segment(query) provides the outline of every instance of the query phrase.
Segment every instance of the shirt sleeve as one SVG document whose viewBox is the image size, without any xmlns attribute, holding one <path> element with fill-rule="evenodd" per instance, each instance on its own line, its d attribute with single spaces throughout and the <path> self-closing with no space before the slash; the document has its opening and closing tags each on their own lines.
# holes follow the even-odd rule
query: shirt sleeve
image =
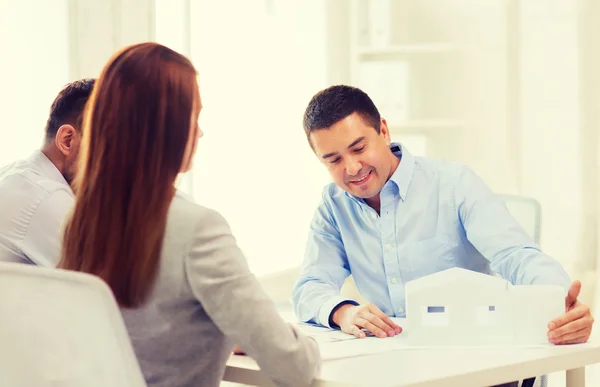
<svg viewBox="0 0 600 387">
<path fill-rule="evenodd" d="M 491 264 L 491 269 L 513 284 L 518 285 L 541 284 L 562 286 L 567 292 L 571 283 L 568 275 L 559 262 L 543 252 L 510 213 L 501 197 L 493 193 L 478 176 L 466 167 L 462 167 L 455 188 L 455 199 L 460 219 L 470 242 Z"/>
<path fill-rule="evenodd" d="M 343 243 L 339 232 L 335 225 L 330 212 L 323 200 L 315 213 L 311 223 L 306 248 L 302 272 L 294 287 L 293 294 L 293 303 L 296 314 L 300 321 L 315 323 L 325 326 L 330 327 L 330 317 L 333 310 L 342 303 L 350 303 L 358 305 L 356 301 L 340 296 L 340 290 L 345 280 L 350 274 L 349 267 Z"/>
<path fill-rule="evenodd" d="M 63 234 L 66 217 L 70 212 L 74 204 L 74 198 L 72 193 L 67 189 L 60 189 L 48 193 L 35 208 L 25 235 L 22 242 L 21 250 L 25 256 L 35 264 L 40 266 L 51 267 L 56 267 L 60 259 Z"/>
<path fill-rule="evenodd" d="M 320 356 L 316 342 L 284 322 L 278 313 L 274 304 L 264 291 L 255 277 L 250 271 L 225 219 L 215 211 L 210 210 L 209 214 L 200 221 L 194 244 L 186 261 L 186 271 L 192 291 L 212 320 L 223 333 L 231 339 L 256 360 L 260 367 L 273 381 L 276 385 L 287 386 L 303 386 L 311 384 L 320 368 Z"/>
</svg>

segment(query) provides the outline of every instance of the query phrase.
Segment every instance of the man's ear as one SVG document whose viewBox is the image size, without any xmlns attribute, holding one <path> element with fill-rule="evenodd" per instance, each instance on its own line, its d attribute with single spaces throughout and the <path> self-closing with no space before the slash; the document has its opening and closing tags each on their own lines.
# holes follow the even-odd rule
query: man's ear
<svg viewBox="0 0 600 387">
<path fill-rule="evenodd" d="M 385 139 L 387 144 L 390 145 L 391 143 L 391 137 L 387 123 L 385 119 L 381 118 L 380 125 L 380 135 L 384 135 L 383 136 Z"/>
<path fill-rule="evenodd" d="M 64 156 L 69 156 L 73 142 L 76 132 L 75 128 L 72 125 L 66 124 L 60 126 L 55 137 L 55 145 Z"/>
</svg>

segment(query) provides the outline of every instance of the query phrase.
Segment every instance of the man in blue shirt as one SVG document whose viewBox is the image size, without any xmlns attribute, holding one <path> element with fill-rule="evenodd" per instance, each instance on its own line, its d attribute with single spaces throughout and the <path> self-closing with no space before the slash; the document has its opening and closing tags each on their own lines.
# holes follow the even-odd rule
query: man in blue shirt
<svg viewBox="0 0 600 387">
<path fill-rule="evenodd" d="M 452 267 L 459 267 L 489 274 L 497 273 L 513 284 L 550 284 L 564 286 L 566 293 L 566 313 L 548 324 L 549 342 L 560 344 L 586 342 L 590 335 L 593 321 L 589 307 L 577 301 L 581 285 L 579 281 L 572 282 L 558 261 L 543 253 L 521 226 L 513 219 L 501 198 L 491 192 L 481 179 L 465 166 L 414 156 L 400 144 L 391 142 L 389 128 L 368 95 L 356 88 L 345 86 L 333 86 L 316 94 L 309 103 L 304 116 L 304 127 L 309 143 L 319 159 L 328 169 L 334 181 L 324 189 L 322 199 L 311 224 L 302 273 L 294 288 L 293 300 L 296 313 L 300 320 L 340 328 L 347 333 L 365 337 L 362 327 L 379 337 L 394 336 L 402 331 L 388 316 L 405 317 L 405 282 Z M 362 295 L 373 304 L 361 305 L 340 295 L 340 288 L 350 273 Z"/>
</svg>

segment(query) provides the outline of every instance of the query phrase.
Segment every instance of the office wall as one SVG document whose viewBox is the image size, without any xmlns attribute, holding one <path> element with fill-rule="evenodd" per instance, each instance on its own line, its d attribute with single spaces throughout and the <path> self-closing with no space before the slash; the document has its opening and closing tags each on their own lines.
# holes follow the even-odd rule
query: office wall
<svg viewBox="0 0 600 387">
<path fill-rule="evenodd" d="M 82 0 L 0 0 L 0 51 L 2 55 L 0 62 L 0 115 L 3 119 L 0 144 L 0 165 L 25 156 L 42 145 L 44 128 L 51 103 L 60 89 L 70 81 L 84 77 L 97 77 L 102 67 L 114 51 L 126 44 L 154 39 L 154 0 L 112 0 L 108 1 Z"/>
<path fill-rule="evenodd" d="M 520 62 L 521 98 L 521 184 L 523 193 L 537 198 L 542 203 L 543 217 L 542 244 L 546 250 L 572 268 L 573 262 L 582 256 L 581 238 L 583 209 L 582 197 L 583 188 L 582 161 L 579 156 L 582 145 L 581 119 L 579 110 L 581 81 L 578 39 L 577 8 L 575 2 L 555 2 L 550 6 L 541 6 L 537 1 L 522 1 L 521 6 Z"/>
<path fill-rule="evenodd" d="M 50 2 L 39 0 L 24 0 L 20 1 L 0 0 L 0 76 L 0 116 L 2 120 L 0 132 L 0 166 L 16 158 L 25 157 L 42 144 L 48 110 L 56 93 L 69 79 L 67 0 L 58 0 Z"/>
<path fill-rule="evenodd" d="M 574 279 L 583 281 L 582 299 L 591 305 L 596 284 L 596 235 L 598 196 L 598 133 L 600 129 L 598 118 L 598 67 L 597 28 L 592 20 L 600 14 L 596 3 L 585 1 L 544 1 L 529 0 L 520 2 L 520 85 L 521 91 L 519 132 L 521 136 L 521 180 L 522 194 L 532 196 L 539 200 L 543 208 L 542 247 L 563 264 Z"/>
<path fill-rule="evenodd" d="M 48 108 L 58 89 L 68 81 L 85 76 L 96 76 L 112 52 L 126 44 L 156 39 L 191 56 L 198 68 L 204 107 L 200 122 L 206 135 L 200 142 L 191 187 L 200 202 L 218 209 L 228 218 L 253 270 L 262 274 L 300 263 L 308 224 L 320 195 L 321 187 L 330 180 L 325 170 L 313 156 L 302 133 L 301 118 L 304 107 L 313 93 L 333 83 L 350 82 L 349 2 L 341 0 L 318 1 L 252 0 L 178 0 L 175 4 L 162 0 L 53 0 L 0 0 L 1 66 L 2 101 L 0 115 L 4 118 L 0 144 L 0 164 L 25 155 L 40 145 Z M 591 289 L 597 251 L 598 163 L 599 96 L 597 30 L 593 21 L 599 6 L 591 0 L 523 0 L 507 2 L 519 7 L 517 28 L 504 30 L 518 43 L 513 59 L 518 76 L 517 118 L 506 132 L 498 132 L 498 125 L 482 125 L 480 138 L 503 139 L 486 143 L 494 152 L 473 150 L 471 164 L 497 192 L 516 192 L 539 199 L 543 207 L 542 247 L 565 265 L 574 278 L 582 278 Z M 447 147 L 461 145 L 448 136 Z M 494 96 L 489 96 L 489 108 L 494 110 Z M 496 171 L 498 161 L 509 164 Z M 17 135 L 8 141 L 8 133 Z"/>
<path fill-rule="evenodd" d="M 227 1 L 196 1 L 192 3 L 191 42 L 192 58 L 198 69 L 204 109 L 200 117 L 200 124 L 205 134 L 199 143 L 194 172 L 194 194 L 198 201 L 221 211 L 228 220 L 253 271 L 263 274 L 301 264 L 309 224 L 328 176 L 309 148 L 302 127 L 303 110 L 313 94 L 328 85 L 327 70 L 325 3 L 319 0 L 302 1 Z"/>
</svg>

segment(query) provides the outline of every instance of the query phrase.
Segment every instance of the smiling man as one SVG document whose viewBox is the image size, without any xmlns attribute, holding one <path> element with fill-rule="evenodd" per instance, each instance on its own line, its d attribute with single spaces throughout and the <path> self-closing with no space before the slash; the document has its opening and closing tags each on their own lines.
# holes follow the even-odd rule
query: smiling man
<svg viewBox="0 0 600 387">
<path fill-rule="evenodd" d="M 309 143 L 317 157 L 329 171 L 334 181 L 324 189 L 321 202 L 311 224 L 302 273 L 294 288 L 293 300 L 296 313 L 300 320 L 340 328 L 346 333 L 364 337 L 363 327 L 378 337 L 395 336 L 402 329 L 391 321 L 390 316 L 405 317 L 405 282 L 452 267 L 459 267 L 491 275 L 497 273 L 513 284 L 550 284 L 563 286 L 567 295 L 565 314 L 548 323 L 548 340 L 556 344 L 568 344 L 588 341 L 593 321 L 589 308 L 577 300 L 581 285 L 579 281 L 571 282 L 566 272 L 557 261 L 542 252 L 510 214 L 501 198 L 491 192 L 481 179 L 465 166 L 414 156 L 399 143 L 392 143 L 387 125 L 368 95 L 356 88 L 345 86 L 333 86 L 316 94 L 309 103 L 304 116 L 304 127 Z M 360 292 L 371 304 L 362 305 L 339 294 L 341 286 L 351 273 Z"/>
</svg>

